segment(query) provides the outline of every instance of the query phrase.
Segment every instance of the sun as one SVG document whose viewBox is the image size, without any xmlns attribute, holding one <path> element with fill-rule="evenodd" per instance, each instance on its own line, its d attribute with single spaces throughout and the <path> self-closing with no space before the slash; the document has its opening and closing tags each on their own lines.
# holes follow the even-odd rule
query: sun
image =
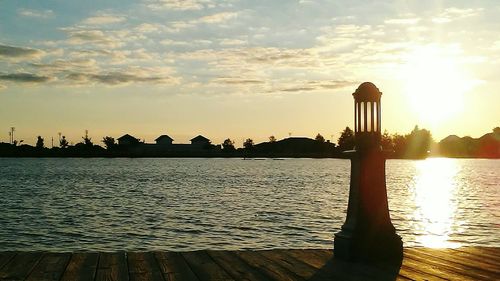
<svg viewBox="0 0 500 281">
<path fill-rule="evenodd" d="M 442 123 L 460 114 L 464 109 L 464 94 L 472 88 L 474 84 L 473 79 L 467 75 L 460 60 L 460 51 L 449 47 L 442 47 L 438 45 L 429 45 L 414 48 L 404 56 L 404 63 L 400 74 L 404 85 L 404 91 L 411 108 L 421 124 L 433 127 L 439 126 Z"/>
</svg>

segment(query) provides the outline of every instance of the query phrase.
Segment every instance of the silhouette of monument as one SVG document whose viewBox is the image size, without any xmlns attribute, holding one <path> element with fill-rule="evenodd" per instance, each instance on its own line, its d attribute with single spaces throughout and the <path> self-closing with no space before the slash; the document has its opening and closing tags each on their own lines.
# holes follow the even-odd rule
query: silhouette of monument
<svg viewBox="0 0 500 281">
<path fill-rule="evenodd" d="M 355 102 L 355 149 L 345 152 L 350 155 L 351 163 L 350 188 L 346 221 L 339 232 L 335 234 L 334 243 L 334 254 L 336 258 L 347 260 L 359 260 L 402 259 L 402 239 L 397 235 L 390 218 L 387 199 L 385 175 L 385 155 L 380 146 L 381 134 L 381 91 L 372 83 L 364 81 L 353 94 Z"/>
</svg>

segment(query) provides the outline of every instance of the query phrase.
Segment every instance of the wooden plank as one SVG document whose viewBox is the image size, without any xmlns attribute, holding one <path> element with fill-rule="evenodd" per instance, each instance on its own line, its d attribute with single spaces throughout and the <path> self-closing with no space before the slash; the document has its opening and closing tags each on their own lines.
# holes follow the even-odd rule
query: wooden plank
<svg viewBox="0 0 500 281">
<path fill-rule="evenodd" d="M 284 268 L 298 276 L 302 277 L 302 278 L 307 280 L 311 278 L 318 270 L 312 266 L 297 259 L 291 256 L 286 254 L 286 251 L 282 250 L 268 250 L 266 251 L 259 251 L 259 254 L 278 264 Z"/>
<path fill-rule="evenodd" d="M 330 278 L 342 280 L 378 280 L 377 277 L 372 274 L 367 274 L 367 266 L 362 263 L 349 262 L 336 259 L 333 256 L 333 252 L 329 250 L 321 250 L 315 251 L 307 256 L 305 251 L 293 254 L 288 251 L 290 250 L 275 250 L 273 251 L 262 251 L 260 253 L 276 262 L 285 268 L 293 272 L 297 275 L 307 280 L 322 280 Z M 308 263 L 316 264 L 321 260 L 323 260 L 323 265 L 319 267 L 310 264 Z M 384 280 L 388 280 L 386 272 L 384 273 Z M 309 257 L 317 262 L 308 262 Z"/>
<path fill-rule="evenodd" d="M 148 280 L 155 281 L 160 281 L 164 280 L 158 264 L 152 253 L 148 252 L 128 252 L 127 255 L 128 262 L 129 276 L 131 281 L 144 281 Z"/>
<path fill-rule="evenodd" d="M 409 253 L 414 253 L 423 257 L 436 258 L 447 265 L 466 268 L 468 270 L 473 270 L 478 269 L 488 271 L 492 273 L 500 274 L 500 268 L 498 265 L 494 265 L 486 262 L 488 260 L 480 260 L 476 259 L 474 255 L 458 251 L 454 251 L 453 249 L 432 249 L 415 248 L 411 249 L 407 249 Z"/>
<path fill-rule="evenodd" d="M 183 253 L 163 252 L 149 253 L 95 253 L 33 253 L 0 252 L 0 280 L 130 280 L 187 280 L 191 281 L 208 280 L 376 280 L 442 280 L 447 279 L 470 280 L 500 280 L 500 263 L 499 258 L 500 248 L 488 247 L 467 247 L 456 249 L 405 248 L 405 257 L 400 269 L 386 263 L 353 263 L 334 259 L 332 250 L 283 250 L 261 251 L 202 251 Z"/>
<path fill-rule="evenodd" d="M 410 280 L 448 280 L 446 279 L 440 278 L 420 270 L 409 267 L 407 265 L 403 264 L 400 268 L 398 278 L 400 278 Z"/>
<path fill-rule="evenodd" d="M 472 253 L 464 251 L 459 251 L 455 249 L 446 249 L 449 253 L 450 258 L 457 260 L 460 262 L 464 262 L 468 264 L 472 263 L 476 263 L 482 265 L 484 269 L 485 268 L 489 270 L 495 269 L 494 270 L 494 272 L 500 270 L 500 262 L 494 260 L 488 259 L 486 259 Z M 425 252 L 430 252 L 430 249 L 425 249 Z"/>
<path fill-rule="evenodd" d="M 34 268 L 27 278 L 26 280 L 30 281 L 41 280 L 60 280 L 61 277 L 70 259 L 71 254 L 67 253 L 46 253 L 42 255 L 42 256 L 38 264 Z"/>
<path fill-rule="evenodd" d="M 236 280 L 263 280 L 261 281 L 272 280 L 266 276 L 255 268 L 249 265 L 232 252 L 228 251 L 206 251 L 212 259 L 227 272 Z"/>
<path fill-rule="evenodd" d="M 258 268 L 259 270 L 270 278 L 276 280 L 290 281 L 299 280 L 304 280 L 302 278 L 284 268 L 275 262 L 261 255 L 256 251 L 235 251 L 234 253 L 249 265 L 255 268 Z"/>
<path fill-rule="evenodd" d="M 129 280 L 127 265 L 126 253 L 122 252 L 116 253 L 100 253 L 98 265 L 96 273 L 95 281 L 108 281 Z"/>
<path fill-rule="evenodd" d="M 444 271 L 463 276 L 464 278 L 468 278 L 472 280 L 500 280 L 500 272 L 496 268 L 497 273 L 489 271 L 484 269 L 484 264 L 478 264 L 463 262 L 465 263 L 460 263 L 460 257 L 452 257 L 443 250 L 438 250 L 432 251 L 428 249 L 424 251 L 411 249 L 404 252 L 407 256 L 422 263 L 433 265 Z"/>
<path fill-rule="evenodd" d="M 500 249 L 499 247 L 491 246 L 478 246 L 476 247 L 490 250 L 494 251 L 498 254 L 500 254 Z"/>
<path fill-rule="evenodd" d="M 497 247 L 476 247 L 486 252 L 495 257 L 496 257 L 496 260 L 500 260 L 500 249 Z"/>
<path fill-rule="evenodd" d="M 182 253 L 182 257 L 183 256 L 195 275 L 197 276 L 199 280 L 234 280 L 228 273 L 217 264 L 215 262 L 205 251 L 194 251 L 192 252 L 186 252 Z"/>
<path fill-rule="evenodd" d="M 424 270 L 422 270 L 418 268 L 414 268 L 408 265 L 408 261 L 404 259 L 403 260 L 398 273 L 398 278 L 404 279 L 415 280 L 447 280 L 445 279 L 444 279 L 428 273 Z M 403 251 L 406 252 L 406 249 Z"/>
<path fill-rule="evenodd" d="M 332 254 L 325 255 L 317 254 L 322 252 L 319 251 L 321 250 L 309 250 L 305 249 L 307 250 L 287 250 L 288 254 L 302 261 L 303 262 L 308 264 L 318 269 L 324 267 L 328 261 L 332 258 Z"/>
<path fill-rule="evenodd" d="M 181 254 L 176 252 L 155 252 L 154 255 L 157 261 L 164 278 L 167 281 L 178 281 L 182 280 L 191 281 L 200 281 L 197 277 L 192 271 Z"/>
<path fill-rule="evenodd" d="M 475 255 L 479 258 L 484 260 L 493 261 L 498 264 L 500 260 L 495 252 L 496 251 L 491 251 L 490 249 L 483 247 L 462 247 L 460 248 L 456 248 L 455 250 L 473 254 L 474 255 Z M 500 248 L 496 250 L 500 252 Z"/>
<path fill-rule="evenodd" d="M 321 257 L 318 255 L 314 253 L 318 251 L 318 250 L 305 249 L 303 250 L 295 249 L 291 249 L 286 251 L 291 256 L 295 257 L 295 258 L 316 268 L 320 268 L 323 267 L 330 258 L 331 257 Z"/>
<path fill-rule="evenodd" d="M 397 277 L 400 270 L 401 261 L 392 261 L 364 262 L 366 261 L 351 262 L 343 261 L 339 259 L 333 258 L 330 263 L 333 268 L 333 274 L 340 277 L 341 279 L 360 280 L 395 280 Z M 399 279 L 407 279 L 402 277 Z"/>
<path fill-rule="evenodd" d="M 315 276 L 309 279 L 314 280 L 330 279 L 345 280 L 365 280 L 367 277 L 355 271 L 349 273 L 346 269 L 346 267 L 351 267 L 350 263 L 334 259 L 333 255 L 333 251 L 329 250 L 294 250 L 292 251 L 288 250 L 287 254 L 312 266 L 317 269 Z"/>
<path fill-rule="evenodd" d="M 16 255 L 16 253 L 14 252 L 0 252 L 0 269 Z"/>
<path fill-rule="evenodd" d="M 337 259 L 334 259 L 332 250 L 286 250 L 285 254 L 319 269 L 314 276 L 332 277 L 344 280 L 394 280 L 398 275 L 400 267 L 399 263 L 381 263 L 369 264 L 361 262 L 348 262 Z M 400 279 L 404 280 L 409 278 L 401 277 Z"/>
<path fill-rule="evenodd" d="M 29 274 L 39 261 L 42 255 L 41 253 L 37 252 L 18 252 L 15 256 L 6 263 L 0 270 L 0 280 L 24 280 Z"/>
<path fill-rule="evenodd" d="M 61 279 L 63 281 L 90 281 L 94 280 L 97 268 L 99 253 L 73 253 Z"/>
<path fill-rule="evenodd" d="M 441 280 L 450 280 L 448 279 L 457 280 L 472 280 L 465 277 L 461 275 L 459 275 L 452 271 L 444 270 L 440 267 L 427 261 L 423 261 L 419 259 L 415 259 L 411 254 L 409 254 L 405 251 L 404 253 L 403 266 L 410 268 L 413 272 L 419 272 L 420 278 L 434 280 L 432 279 Z"/>
</svg>

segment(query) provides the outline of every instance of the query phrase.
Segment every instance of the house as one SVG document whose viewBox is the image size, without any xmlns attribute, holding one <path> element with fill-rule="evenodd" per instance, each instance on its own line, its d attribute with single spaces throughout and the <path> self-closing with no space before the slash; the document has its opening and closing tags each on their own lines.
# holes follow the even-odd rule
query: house
<svg viewBox="0 0 500 281">
<path fill-rule="evenodd" d="M 199 135 L 194 138 L 189 141 L 191 141 L 191 145 L 201 147 L 205 147 L 210 145 L 210 140 L 200 135 Z"/>
<path fill-rule="evenodd" d="M 156 145 L 172 145 L 173 139 L 167 135 L 162 135 L 155 139 Z"/>
<path fill-rule="evenodd" d="M 118 143 L 118 145 L 132 145 L 139 144 L 139 139 L 136 138 L 128 134 L 126 134 L 117 139 Z"/>
</svg>

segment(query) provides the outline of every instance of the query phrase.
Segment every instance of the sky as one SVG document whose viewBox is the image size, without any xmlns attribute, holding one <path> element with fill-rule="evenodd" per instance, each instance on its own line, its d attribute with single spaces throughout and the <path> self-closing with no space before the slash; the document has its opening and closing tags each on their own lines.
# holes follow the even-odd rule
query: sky
<svg viewBox="0 0 500 281">
<path fill-rule="evenodd" d="M 9 142 L 9 127 L 15 127 L 15 139 L 34 144 L 38 135 L 44 136 L 46 145 L 61 132 L 72 143 L 79 142 L 87 129 L 94 142 L 99 143 L 103 136 L 119 137 L 127 132 L 150 143 L 162 133 L 171 136 L 175 143 L 186 143 L 198 134 L 206 135 L 215 145 L 230 137 L 239 147 L 247 137 L 261 143 L 273 135 L 278 139 L 294 136 L 314 137 L 319 133 L 335 143 L 345 126 L 353 127 L 353 93 L 363 81 L 372 81 L 382 92 L 382 130 L 402 134 L 410 132 L 415 125 L 429 130 L 437 141 L 451 134 L 479 137 L 500 125 L 500 1 L 415 1 L 231 0 L 166 0 L 72 1 L 66 0 L 26 1 L 0 0 L 0 142 Z"/>
</svg>

